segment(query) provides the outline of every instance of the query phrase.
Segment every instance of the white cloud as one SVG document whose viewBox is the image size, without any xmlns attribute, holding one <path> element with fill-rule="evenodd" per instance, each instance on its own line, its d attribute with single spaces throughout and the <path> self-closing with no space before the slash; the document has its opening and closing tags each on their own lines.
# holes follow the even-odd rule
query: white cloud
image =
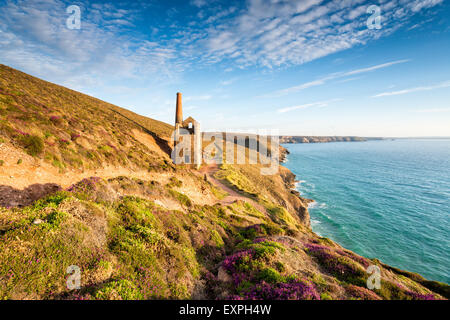
<svg viewBox="0 0 450 320">
<path fill-rule="evenodd" d="M 298 65 L 361 44 L 388 34 L 403 24 L 414 13 L 440 4 L 443 0 L 391 0 L 383 2 L 383 28 L 375 32 L 368 30 L 365 23 L 368 16 L 363 12 L 365 6 L 362 0 L 306 0 L 272 1 L 254 0 L 236 3 L 236 7 L 222 8 L 204 0 L 192 0 L 190 4 L 201 8 L 203 18 L 193 24 L 181 25 L 179 21 L 171 19 L 167 25 L 149 26 L 147 34 L 141 34 L 132 28 L 142 22 L 141 9 L 152 5 L 141 2 L 123 8 L 119 2 L 115 3 L 90 4 L 81 2 L 82 30 L 68 30 L 65 25 L 67 3 L 60 0 L 37 1 L 29 0 L 11 0 L 0 4 L 0 58 L 2 62 L 49 80 L 68 85 L 79 90 L 88 86 L 101 86 L 107 82 L 119 81 L 138 82 L 137 86 L 144 87 L 152 84 L 171 83 L 192 66 L 213 64 L 225 60 L 232 61 L 232 70 L 228 64 L 226 71 L 246 68 L 250 66 L 263 66 L 269 68 L 280 66 Z M 286 89 L 287 93 L 323 84 L 331 78 L 323 78 Z M 174 37 L 162 33 L 167 28 L 174 30 Z M 154 32 L 158 32 L 158 41 L 148 41 L 154 38 Z"/>
<path fill-rule="evenodd" d="M 304 109 L 314 107 L 325 107 L 329 105 L 329 104 L 333 102 L 339 101 L 342 99 L 332 99 L 332 100 L 317 102 L 300 105 L 282 108 L 277 110 L 280 113 L 284 113 L 300 109 Z"/>
<path fill-rule="evenodd" d="M 336 79 L 343 78 L 360 74 L 374 71 L 392 66 L 398 64 L 405 63 L 411 60 L 399 60 L 381 64 L 365 68 L 358 69 L 346 72 L 341 72 L 332 74 L 319 79 L 308 82 L 295 86 L 280 90 L 274 92 L 263 96 L 264 97 L 276 97 L 288 94 L 297 92 L 308 88 L 322 85 L 326 84 L 328 81 Z"/>
<path fill-rule="evenodd" d="M 205 6 L 208 2 L 207 0 L 192 0 L 191 3 L 192 5 L 200 8 L 201 7 Z"/>
<path fill-rule="evenodd" d="M 412 11 L 417 12 L 425 8 L 429 8 L 434 6 L 443 2 L 443 0 L 416 0 L 409 4 L 412 10 Z"/>
<path fill-rule="evenodd" d="M 43 1 L 20 0 L 10 1 L 0 8 L 0 36 L 4 40 L 0 42 L 0 58 L 2 62 L 42 78 L 65 85 L 77 90 L 85 90 L 92 86 L 99 87 L 107 81 L 125 80 L 147 82 L 151 79 L 155 84 L 162 80 L 170 82 L 177 77 L 177 71 L 182 72 L 185 64 L 177 57 L 175 48 L 165 44 L 152 42 L 120 33 L 133 25 L 136 11 L 120 9 L 111 4 L 94 4 L 90 6 L 81 4 L 81 30 L 69 30 L 66 26 L 66 4 L 59 0 Z"/>
<path fill-rule="evenodd" d="M 384 68 L 392 66 L 398 64 L 409 62 L 411 60 L 405 59 L 404 60 L 400 60 L 386 63 L 370 67 L 366 68 L 359 69 L 344 73 L 342 76 L 349 76 L 364 73 L 373 71 Z"/>
<path fill-rule="evenodd" d="M 416 92 L 427 91 L 444 88 L 450 87 L 450 81 L 446 81 L 435 85 L 429 86 L 424 86 L 411 88 L 397 91 L 387 92 L 381 93 L 373 96 L 371 97 L 376 98 L 388 96 L 402 95 L 411 93 Z"/>
<path fill-rule="evenodd" d="M 369 16 L 366 10 L 369 5 L 362 0 L 334 0 L 327 2 L 316 0 L 267 1 L 259 0 L 248 0 L 246 8 L 233 19 L 218 20 L 214 26 L 208 28 L 204 31 L 201 43 L 208 50 L 204 61 L 214 63 L 229 58 L 234 59 L 240 68 L 252 65 L 258 65 L 270 68 L 285 65 L 298 65 L 343 50 L 347 49 L 390 34 L 406 23 L 412 15 L 419 11 L 430 8 L 442 3 L 442 0 L 393 0 L 383 1 L 380 5 L 382 9 L 382 29 L 374 31 L 367 28 L 366 22 Z"/>
</svg>

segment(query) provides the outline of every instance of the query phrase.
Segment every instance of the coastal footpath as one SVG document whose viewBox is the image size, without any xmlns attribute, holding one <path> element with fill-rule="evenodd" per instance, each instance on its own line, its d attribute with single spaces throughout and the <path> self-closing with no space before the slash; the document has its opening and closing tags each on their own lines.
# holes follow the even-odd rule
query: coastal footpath
<svg viewBox="0 0 450 320">
<path fill-rule="evenodd" d="M 199 170 L 183 165 L 174 165 L 169 155 L 173 146 L 170 140 L 173 126 L 140 115 L 97 99 L 36 78 L 0 64 L 0 299 L 80 299 L 84 300 L 187 299 L 233 299 L 370 300 L 394 299 L 413 300 L 449 299 L 450 286 L 440 282 L 425 280 L 422 276 L 387 265 L 373 257 L 363 257 L 311 231 L 308 207 L 310 200 L 302 198 L 294 189 L 295 175 L 281 165 L 277 174 L 266 176 L 260 174 L 262 165 L 203 164 Z M 76 289 L 67 285 L 69 266 L 77 267 L 81 275 L 81 281 Z M 372 283 L 373 270 L 380 270 L 379 285 L 369 290 L 368 283 Z"/>
</svg>

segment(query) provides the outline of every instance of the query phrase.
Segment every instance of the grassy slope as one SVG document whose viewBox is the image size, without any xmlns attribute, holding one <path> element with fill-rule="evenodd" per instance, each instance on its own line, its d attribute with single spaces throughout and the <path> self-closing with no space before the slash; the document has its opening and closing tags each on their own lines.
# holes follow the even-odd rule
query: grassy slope
<svg viewBox="0 0 450 320">
<path fill-rule="evenodd" d="M 387 266 L 378 261 L 361 257 L 310 231 L 305 202 L 290 191 L 293 174 L 282 168 L 278 176 L 259 176 L 259 166 L 222 166 L 215 176 L 239 192 L 258 202 L 267 210 L 260 212 L 248 202 L 226 203 L 223 194 L 196 172 L 184 167 L 164 164 L 166 157 L 163 151 L 150 152 L 129 133 L 132 128 L 148 132 L 163 140 L 170 126 L 128 112 L 95 99 L 37 79 L 3 66 L 0 70 L 0 106 L 2 143 L 9 143 L 30 152 L 30 146 L 22 137 L 36 136 L 44 141 L 42 151 L 34 154 L 37 159 L 57 158 L 63 169 L 78 167 L 100 167 L 106 163 L 132 167 L 158 167 L 159 172 L 173 176 L 167 183 L 121 177 L 108 180 L 97 178 L 86 179 L 63 191 L 41 200 L 26 208 L 0 208 L 0 299 L 169 299 L 173 298 L 302 299 L 421 299 L 449 297 L 449 286 L 426 280 L 419 276 Z M 364 269 L 371 264 L 379 266 L 382 273 L 382 288 L 371 292 L 364 287 L 368 276 Z M 82 289 L 71 291 L 66 288 L 66 268 L 75 264 L 82 269 Z M 55 142 L 73 132 L 81 135 L 64 145 Z M 197 195 L 196 199 L 216 199 L 210 204 L 197 202 L 185 194 Z M 103 149 L 109 142 L 116 150 L 106 155 Z M 80 163 L 65 157 L 67 153 L 79 157 Z M 86 152 L 95 154 L 92 159 Z"/>
<path fill-rule="evenodd" d="M 24 149 L 28 154 L 44 160 L 63 170 L 76 168 L 81 169 L 99 168 L 107 164 L 118 166 L 145 168 L 162 162 L 163 155 L 151 151 L 136 140 L 132 133 L 133 129 L 145 132 L 161 138 L 158 142 L 163 145 L 171 131 L 171 126 L 164 123 L 137 115 L 129 111 L 112 105 L 97 99 L 33 77 L 0 64 L 0 136 L 3 142 L 9 142 L 15 146 Z"/>
</svg>

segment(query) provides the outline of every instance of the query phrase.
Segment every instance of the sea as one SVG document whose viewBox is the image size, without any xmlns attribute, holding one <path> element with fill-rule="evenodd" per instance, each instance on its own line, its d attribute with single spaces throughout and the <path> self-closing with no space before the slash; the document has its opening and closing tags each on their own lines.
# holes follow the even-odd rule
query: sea
<svg viewBox="0 0 450 320">
<path fill-rule="evenodd" d="M 387 139 L 362 142 L 344 142 L 301 144 L 284 144 L 290 153 L 285 164 L 296 175 L 298 180 L 296 187 L 303 197 L 314 200 L 309 209 L 313 231 L 322 236 L 332 239 L 344 247 L 368 258 L 377 258 L 383 262 L 402 269 L 418 273 L 430 280 L 435 280 L 450 284 L 450 139 Z"/>
</svg>

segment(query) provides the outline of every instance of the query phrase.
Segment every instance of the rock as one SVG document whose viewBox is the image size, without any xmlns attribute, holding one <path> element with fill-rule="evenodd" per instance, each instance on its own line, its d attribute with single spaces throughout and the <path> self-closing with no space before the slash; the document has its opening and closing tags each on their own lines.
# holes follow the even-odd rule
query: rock
<svg viewBox="0 0 450 320">
<path fill-rule="evenodd" d="M 44 222 L 40 219 L 35 219 L 33 222 L 33 224 L 38 225 Z"/>
<path fill-rule="evenodd" d="M 223 267 L 220 267 L 218 271 L 218 275 L 217 278 L 219 281 L 226 282 L 230 282 L 232 281 L 232 277 L 229 275 Z"/>
<path fill-rule="evenodd" d="M 154 200 L 154 203 L 159 206 L 164 208 L 168 208 L 159 200 Z"/>
</svg>

